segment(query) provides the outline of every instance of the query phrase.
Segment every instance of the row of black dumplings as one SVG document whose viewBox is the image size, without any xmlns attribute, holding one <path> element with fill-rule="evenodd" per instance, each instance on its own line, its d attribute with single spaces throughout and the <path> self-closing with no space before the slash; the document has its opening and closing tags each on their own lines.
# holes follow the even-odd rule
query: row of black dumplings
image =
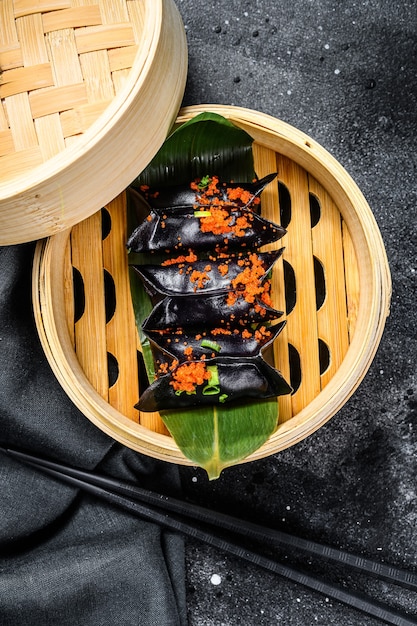
<svg viewBox="0 0 417 626">
<path fill-rule="evenodd" d="M 77 268 L 73 267 L 74 317 L 75 324 L 85 314 L 85 292 L 82 274 Z M 113 317 L 116 306 L 116 290 L 114 280 L 110 273 L 103 269 L 103 290 L 105 301 L 105 320 L 107 324 Z M 293 310 L 296 301 L 295 276 L 291 266 L 288 262 L 284 261 L 284 273 L 286 296 L 286 311 L 287 315 Z M 300 359 L 299 353 L 292 344 L 288 344 L 289 354 L 290 381 L 294 392 L 299 388 L 302 379 Z M 119 366 L 117 357 L 108 351 L 107 356 L 108 386 L 112 387 L 117 381 L 119 376 Z M 325 297 L 325 285 L 322 267 L 318 262 L 314 264 L 319 268 L 319 272 L 316 276 L 316 291 L 317 311 L 320 307 Z M 323 340 L 319 339 L 319 353 L 320 375 L 326 371 L 330 362 L 330 351 L 328 345 Z M 142 353 L 138 351 L 137 356 L 141 383 L 140 390 L 147 388 L 148 384 Z M 103 208 L 103 216 L 107 213 Z"/>
<path fill-rule="evenodd" d="M 289 262 L 284 259 L 283 263 L 286 307 L 285 308 L 286 315 L 290 314 L 296 303 L 296 297 L 297 291 L 295 274 Z M 74 305 L 75 303 L 74 320 L 75 324 L 84 314 L 86 298 L 82 274 L 77 268 L 73 266 Z M 106 324 L 110 321 L 114 315 L 116 303 L 116 290 L 113 278 L 109 272 L 104 268 L 103 273 L 103 291 L 105 299 Z M 289 342 L 289 374 L 290 382 L 294 392 L 299 388 L 302 380 L 300 357 L 296 348 Z M 290 191 L 280 180 L 278 184 L 280 210 L 281 216 L 280 221 L 286 228 L 291 221 L 292 205 Z M 314 257 L 314 267 L 317 311 L 319 310 L 326 296 L 326 286 L 323 268 L 319 260 Z M 110 388 L 117 382 L 119 375 L 119 368 L 118 359 L 114 354 L 108 353 L 108 383 Z M 330 362 L 330 351 L 328 345 L 323 340 L 319 338 L 319 351 L 320 375 L 326 371 Z M 103 241 L 111 234 L 112 226 L 112 219 L 107 209 L 101 209 L 102 235 Z M 318 199 L 310 193 L 311 226 L 314 227 L 320 220 L 321 209 Z M 139 350 L 137 354 L 140 379 L 140 384 L 139 388 L 141 392 L 149 385 L 142 354 Z"/>
<path fill-rule="evenodd" d="M 142 394 L 137 407 L 143 411 L 156 411 L 200 405 L 235 402 L 244 398 L 263 399 L 289 393 L 293 390 L 267 356 L 268 349 L 286 322 L 276 322 L 283 314 L 259 299 L 249 302 L 241 294 L 242 286 L 236 285 L 243 267 L 250 266 L 254 257 L 261 266 L 260 285 L 265 284 L 272 267 L 283 251 L 265 252 L 259 251 L 264 245 L 280 239 L 286 230 L 261 216 L 259 198 L 261 192 L 277 175 L 273 174 L 251 184 L 219 184 L 218 193 L 210 203 L 200 201 L 199 193 L 190 187 L 167 188 L 158 194 L 145 190 L 149 213 L 129 237 L 127 244 L 129 250 L 143 255 L 144 262 L 134 266 L 152 301 L 153 308 L 141 327 L 151 344 L 158 376 Z M 227 234 L 201 230 L 201 218 L 211 214 L 219 199 L 221 208 L 234 226 L 240 218 L 248 225 L 237 235 L 233 227 Z M 187 368 L 195 369 L 196 362 L 208 376 L 188 390 L 177 381 L 188 377 Z M 228 190 L 238 187 L 249 193 L 249 200 L 243 202 L 237 198 L 230 200 Z M 135 189 L 129 189 L 128 202 L 143 204 L 143 196 Z M 199 289 L 195 288 L 199 277 L 202 281 Z M 210 276 L 204 276 L 208 266 Z M 236 294 L 230 302 L 230 293 Z"/>
</svg>

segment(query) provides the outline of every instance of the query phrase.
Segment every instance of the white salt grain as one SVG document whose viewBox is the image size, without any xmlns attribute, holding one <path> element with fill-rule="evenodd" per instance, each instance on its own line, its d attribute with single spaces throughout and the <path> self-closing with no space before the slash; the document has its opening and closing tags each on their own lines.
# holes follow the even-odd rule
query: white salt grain
<svg viewBox="0 0 417 626">
<path fill-rule="evenodd" d="M 217 574 L 213 574 L 210 581 L 213 585 L 217 585 L 216 586 L 221 584 L 221 577 Z"/>
</svg>

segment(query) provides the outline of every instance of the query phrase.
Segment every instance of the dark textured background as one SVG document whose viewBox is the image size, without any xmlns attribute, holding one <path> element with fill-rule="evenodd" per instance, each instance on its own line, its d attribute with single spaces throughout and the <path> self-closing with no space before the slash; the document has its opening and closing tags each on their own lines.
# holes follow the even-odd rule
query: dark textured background
<svg viewBox="0 0 417 626">
<path fill-rule="evenodd" d="M 375 215 L 385 242 L 393 278 L 392 308 L 379 351 L 362 384 L 343 409 L 316 433 L 292 448 L 263 460 L 226 470 L 218 480 L 209 482 L 203 471 L 183 466 L 179 471 L 185 497 L 208 506 L 408 569 L 417 569 L 417 515 L 416 492 L 417 446 L 416 328 L 415 291 L 416 271 L 415 148 L 417 56 L 417 3 L 368 0 L 341 2 L 298 0 L 211 1 L 177 0 L 187 32 L 189 47 L 189 78 L 183 104 L 232 104 L 266 112 L 302 130 L 323 145 L 344 166 L 363 191 Z M 0 466 L 0 626 L 171 626 L 182 624 L 187 609 L 190 626 L 378 626 L 378 621 L 194 541 L 186 542 L 186 610 L 184 599 L 183 540 L 64 485 L 2 455 Z M 36 334 L 30 297 L 33 244 L 0 248 L 0 444 L 26 447 L 29 451 L 178 494 L 178 467 L 135 453 L 110 439 L 76 409 L 52 375 Z M 399 606 L 417 618 L 417 595 L 364 577 L 277 549 L 282 560 Z"/>
<path fill-rule="evenodd" d="M 416 275 L 416 185 L 417 3 L 376 0 L 337 2 L 329 0 L 270 0 L 236 1 L 176 0 L 186 28 L 189 48 L 189 77 L 184 104 L 219 103 L 247 107 L 273 115 L 309 134 L 339 160 L 363 191 L 375 215 L 385 242 L 393 279 L 392 309 L 377 356 L 362 384 L 343 409 L 319 431 L 296 446 L 267 459 L 227 470 L 218 481 L 209 483 L 202 472 L 187 467 L 181 471 L 185 493 L 197 501 L 313 539 L 405 567 L 417 566 L 417 513 L 416 490 L 417 451 L 416 320 L 415 297 Z M 379 621 L 206 547 L 189 542 L 187 549 L 187 589 L 190 626 L 272 625 L 377 626 Z M 365 591 L 417 614 L 417 596 L 382 583 L 368 582 L 353 572 L 347 576 L 336 568 L 324 569 L 319 562 L 302 562 L 309 572 L 326 573 L 334 580 Z M 213 573 L 222 577 L 219 586 L 211 583 Z M 292 554 L 286 560 L 299 562 Z"/>
</svg>

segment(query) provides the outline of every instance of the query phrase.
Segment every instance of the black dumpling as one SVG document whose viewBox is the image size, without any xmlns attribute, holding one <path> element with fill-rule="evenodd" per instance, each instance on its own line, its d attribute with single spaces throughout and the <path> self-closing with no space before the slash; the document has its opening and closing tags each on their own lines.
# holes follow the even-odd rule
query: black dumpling
<svg viewBox="0 0 417 626">
<path fill-rule="evenodd" d="M 159 294 L 173 296 L 177 295 L 210 294 L 224 292 L 233 289 L 232 282 L 246 267 L 253 265 L 250 254 L 231 256 L 224 258 L 220 257 L 213 259 L 198 259 L 194 261 L 187 261 L 166 265 L 133 265 L 135 270 L 141 278 L 149 294 L 153 296 Z M 260 278 L 261 282 L 272 268 L 274 264 L 282 254 L 283 249 L 272 252 L 257 253 L 257 256 L 264 267 L 264 275 Z M 198 281 L 193 272 L 197 272 L 199 276 L 205 273 L 208 278 L 204 282 L 204 286 L 198 287 Z M 227 266 L 227 274 L 220 270 Z M 239 263 L 245 263 L 244 267 Z M 207 267 L 211 268 L 206 272 Z"/>
<path fill-rule="evenodd" d="M 279 371 L 274 368 L 258 356 L 245 358 L 233 357 L 217 357 L 213 359 L 207 360 L 207 367 L 216 367 L 219 383 L 219 389 L 214 394 L 212 390 L 205 393 L 205 385 L 196 388 L 196 392 L 191 394 L 185 392 L 177 393 L 171 384 L 174 372 L 159 377 L 145 390 L 136 406 L 141 411 L 160 411 L 185 408 L 196 406 L 212 405 L 220 403 L 224 404 L 252 398 L 258 400 L 275 397 L 290 393 L 292 390 Z"/>
<path fill-rule="evenodd" d="M 169 209 L 167 210 L 189 207 L 193 207 L 199 204 L 198 193 L 191 189 L 190 185 L 173 186 L 163 187 L 157 190 L 151 188 L 144 190 L 140 186 L 138 189 L 150 206 L 154 209 Z M 257 197 L 258 197 L 265 187 L 276 178 L 277 174 L 272 173 L 259 180 L 249 183 L 244 182 L 242 183 L 218 182 L 219 193 L 214 197 L 228 202 L 227 191 L 228 188 L 242 188 L 250 192 L 252 197 L 246 205 L 250 204 Z M 242 202 L 236 200 L 235 205 L 243 206 Z"/>
<path fill-rule="evenodd" d="M 214 329 L 207 328 L 203 332 L 195 327 L 171 331 L 147 331 L 146 334 L 150 341 L 157 361 L 165 362 L 171 365 L 174 360 L 182 361 L 188 358 L 195 360 L 203 358 L 213 358 L 213 353 L 217 352 L 219 356 L 233 356 L 240 357 L 257 356 L 270 346 L 285 326 L 286 320 L 269 326 L 265 332 L 258 338 L 255 332 L 247 333 L 242 336 L 243 329 L 235 328 L 231 330 L 230 334 L 216 333 Z M 187 355 L 191 349 L 191 356 L 187 358 Z"/>
<path fill-rule="evenodd" d="M 250 221 L 250 227 L 246 229 L 243 235 L 237 236 L 231 227 L 230 233 L 222 234 L 217 234 L 210 232 L 203 232 L 200 227 L 200 217 L 195 216 L 193 208 L 180 209 L 170 214 L 164 212 L 152 210 L 149 214 L 132 233 L 128 239 L 127 248 L 133 252 L 163 252 L 167 251 L 180 253 L 192 249 L 196 251 L 201 250 L 229 249 L 234 250 L 243 248 L 250 249 L 258 248 L 281 239 L 287 233 L 284 228 L 264 218 L 247 208 L 238 209 L 222 207 L 229 212 L 234 221 L 240 217 L 247 217 Z"/>
<path fill-rule="evenodd" d="M 238 297 L 234 304 L 229 305 L 225 294 L 207 296 L 203 295 L 189 296 L 168 296 L 154 306 L 151 312 L 142 325 L 143 331 L 174 329 L 190 327 L 203 329 L 209 327 L 214 328 L 222 326 L 226 327 L 239 325 L 241 327 L 254 323 L 265 323 L 277 319 L 282 316 L 283 312 L 267 306 L 261 302 L 249 303 L 242 297 Z"/>
</svg>

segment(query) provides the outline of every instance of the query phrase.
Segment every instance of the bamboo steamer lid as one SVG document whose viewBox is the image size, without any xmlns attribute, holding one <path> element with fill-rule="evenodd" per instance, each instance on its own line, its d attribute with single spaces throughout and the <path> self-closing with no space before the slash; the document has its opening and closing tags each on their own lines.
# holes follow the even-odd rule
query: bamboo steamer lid
<svg viewBox="0 0 417 626">
<path fill-rule="evenodd" d="M 88 217 L 120 193 L 149 162 L 162 144 L 177 114 L 184 93 L 187 70 L 187 52 L 184 28 L 173 0 L 17 0 L 1 0 L 0 10 L 0 245 L 16 244 L 53 235 Z"/>
<path fill-rule="evenodd" d="M 283 255 L 273 268 L 272 293 L 275 308 L 285 311 L 286 326 L 274 343 L 275 364 L 295 388 L 293 395 L 279 397 L 279 420 L 277 430 L 262 447 L 244 460 L 251 461 L 268 456 L 295 444 L 316 431 L 342 407 L 364 378 L 378 347 L 389 311 L 391 292 L 390 272 L 381 235 L 371 210 L 360 190 L 342 166 L 324 149 L 308 136 L 282 121 L 259 112 L 231 106 L 208 105 L 188 107 L 180 111 L 177 122 L 182 124 L 204 111 L 212 111 L 226 117 L 253 136 L 255 169 L 259 177 L 278 170 L 278 185 L 271 185 L 262 193 L 262 215 L 278 223 L 286 212 L 287 234 L 278 244 L 285 246 Z M 158 413 L 140 413 L 133 407 L 138 399 L 138 353 L 142 349 L 137 335 L 130 293 L 125 245 L 127 234 L 125 199 L 123 192 L 95 214 L 72 228 L 38 243 L 34 262 L 33 293 L 35 316 L 40 338 L 51 366 L 63 388 L 88 419 L 113 438 L 139 452 L 171 462 L 192 465 L 169 435 Z M 82 311 L 74 311 L 74 295 L 77 291 L 75 275 L 83 284 Z M 285 286 L 288 281 L 296 283 L 296 298 L 289 307 L 285 299 Z M 115 308 L 106 313 L 106 283 L 111 280 Z M 118 375 L 115 381 L 108 376 L 112 362 L 117 364 Z M 287 212 L 285 196 L 284 188 L 291 202 L 291 210 Z M 316 284 L 322 282 L 322 295 L 318 297 Z"/>
</svg>

